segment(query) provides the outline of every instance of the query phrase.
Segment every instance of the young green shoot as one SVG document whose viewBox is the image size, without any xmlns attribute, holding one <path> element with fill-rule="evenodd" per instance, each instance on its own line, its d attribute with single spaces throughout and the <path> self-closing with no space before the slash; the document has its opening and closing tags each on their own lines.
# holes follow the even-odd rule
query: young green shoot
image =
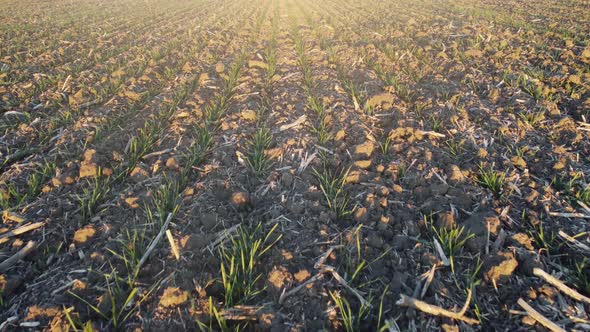
<svg viewBox="0 0 590 332">
<path fill-rule="evenodd" d="M 165 177 L 159 187 L 153 192 L 151 206 L 155 209 L 158 225 L 163 224 L 169 213 L 176 214 L 176 213 L 180 207 L 179 185 L 177 181 L 171 178 Z M 149 211 L 147 216 L 154 215 Z M 148 210 L 152 210 L 149 206 L 145 209 Z"/>
<path fill-rule="evenodd" d="M 497 198 L 502 195 L 503 189 L 505 181 L 506 175 L 505 173 L 496 171 L 493 169 L 493 165 L 487 168 L 480 164 L 477 182 L 481 185 L 491 190 Z"/>
<path fill-rule="evenodd" d="M 350 169 L 333 171 L 325 165 L 319 172 L 317 169 L 312 169 L 319 183 L 319 187 L 322 192 L 329 209 L 335 213 L 337 219 L 340 219 L 352 213 L 352 209 L 349 209 L 350 199 L 344 188 Z"/>
<path fill-rule="evenodd" d="M 79 205 L 82 217 L 84 220 L 88 220 L 90 218 L 96 213 L 98 212 L 97 209 L 101 203 L 105 201 L 109 194 L 111 189 L 111 185 L 110 178 L 95 178 L 92 180 L 88 180 L 89 187 L 85 187 L 82 192 L 82 195 L 75 195 Z"/>
<path fill-rule="evenodd" d="M 264 128 L 259 128 L 252 136 L 248 145 L 247 162 L 254 175 L 257 177 L 263 176 L 269 169 L 271 165 L 271 161 L 265 151 L 270 147 L 272 140 L 272 135 L 268 129 Z"/>
<path fill-rule="evenodd" d="M 451 269 L 454 274 L 455 272 L 454 263 L 456 254 L 460 251 L 468 240 L 474 237 L 474 233 L 466 233 L 464 226 L 459 227 L 455 224 L 450 227 L 441 227 L 439 228 L 434 225 L 432 216 L 428 216 L 424 215 L 425 223 L 428 225 L 438 241 L 441 245 L 451 264 Z"/>
<path fill-rule="evenodd" d="M 122 283 L 115 268 L 110 274 L 104 274 L 106 286 L 106 294 L 102 297 L 106 301 L 110 301 L 107 305 L 108 310 L 102 309 L 86 300 L 72 291 L 67 291 L 70 295 L 84 303 L 93 311 L 107 321 L 114 331 L 118 331 L 123 329 L 123 324 L 133 315 L 139 310 L 140 305 L 146 301 L 150 295 L 156 288 L 159 283 L 156 283 L 143 293 L 140 293 L 140 289 L 137 287 L 130 288 L 126 282 Z"/>
<path fill-rule="evenodd" d="M 230 240 L 229 244 L 220 246 L 220 253 L 221 262 L 220 266 L 221 276 L 221 280 L 224 291 L 224 304 L 227 309 L 237 304 L 242 304 L 247 303 L 255 298 L 264 291 L 264 288 L 258 288 L 257 284 L 262 276 L 258 271 L 258 265 L 262 256 L 267 252 L 281 239 L 282 235 L 275 236 L 273 235 L 277 228 L 278 224 L 275 224 L 265 235 L 262 228 L 262 223 L 252 228 L 240 225 L 235 236 Z"/>
<path fill-rule="evenodd" d="M 342 296 L 339 292 L 334 292 L 330 291 L 329 294 L 338 309 L 340 316 L 340 322 L 342 323 L 343 327 L 346 332 L 355 332 L 361 330 L 361 322 L 369 316 L 370 312 L 370 306 L 365 304 L 361 304 L 358 311 L 354 312 L 350 304 L 346 298 Z"/>
</svg>

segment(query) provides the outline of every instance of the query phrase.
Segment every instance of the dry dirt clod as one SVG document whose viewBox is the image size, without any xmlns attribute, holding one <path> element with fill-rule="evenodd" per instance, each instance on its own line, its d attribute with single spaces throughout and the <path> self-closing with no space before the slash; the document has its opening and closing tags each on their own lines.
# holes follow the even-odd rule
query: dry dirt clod
<svg viewBox="0 0 590 332">
<path fill-rule="evenodd" d="M 447 212 L 443 212 L 438 214 L 438 217 L 436 221 L 436 227 L 439 228 L 445 228 L 449 230 L 454 229 L 452 228 L 456 227 L 456 223 L 453 212 L 449 211 Z"/>
<path fill-rule="evenodd" d="M 204 213 L 201 217 L 200 219 L 201 223 L 207 230 L 211 230 L 217 225 L 218 221 L 218 215 L 215 213 Z"/>
<path fill-rule="evenodd" d="M 264 312 L 260 312 L 257 314 L 258 326 L 261 330 L 275 331 L 279 331 L 284 327 L 280 326 L 281 320 L 278 314 L 268 311 Z"/>
<path fill-rule="evenodd" d="M 283 172 L 281 178 L 281 182 L 286 188 L 290 188 L 292 186 L 293 182 L 293 176 L 290 172 L 286 171 L 288 172 Z"/>
<path fill-rule="evenodd" d="M 525 169 L 527 165 L 525 160 L 522 157 L 518 156 L 513 156 L 510 160 L 515 167 L 519 167 L 520 168 Z"/>
<path fill-rule="evenodd" d="M 493 235 L 497 235 L 499 231 L 501 224 L 500 220 L 495 214 L 491 213 L 484 213 L 482 214 L 474 214 L 467 220 L 465 224 L 467 229 L 476 235 L 480 236 L 482 235 L 486 235 L 488 232 Z"/>
<path fill-rule="evenodd" d="M 377 248 L 382 248 L 384 244 L 384 241 L 382 237 L 378 234 L 375 232 L 370 232 L 367 238 L 367 244 L 372 247 Z"/>
<path fill-rule="evenodd" d="M 93 238 L 96 233 L 96 229 L 92 225 L 88 225 L 76 231 L 73 239 L 76 244 L 80 244 L 85 243 L 90 239 Z"/>
<path fill-rule="evenodd" d="M 268 275 L 266 282 L 268 288 L 278 299 L 278 297 L 284 289 L 290 288 L 293 281 L 293 277 L 289 271 L 283 266 L 274 267 Z"/>
<path fill-rule="evenodd" d="M 222 200 L 226 200 L 231 197 L 231 193 L 229 190 L 229 185 L 226 181 L 217 179 L 213 181 L 212 185 L 213 193 L 217 199 Z"/>
<path fill-rule="evenodd" d="M 181 243 L 184 249 L 189 250 L 199 250 L 205 248 L 211 241 L 211 237 L 207 235 L 203 234 L 192 234 L 182 240 Z"/>
<path fill-rule="evenodd" d="M 3 274 L 0 274 L 0 293 L 1 293 L 5 296 L 10 296 L 16 289 L 22 285 L 25 280 L 21 279 L 23 278 L 19 276 L 12 276 L 9 278 Z"/>
<path fill-rule="evenodd" d="M 244 110 L 240 113 L 240 117 L 244 120 L 249 121 L 255 121 L 257 116 L 256 117 L 256 112 L 252 110 Z"/>
<path fill-rule="evenodd" d="M 346 184 L 357 184 L 361 182 L 361 178 L 362 176 L 361 172 L 357 170 L 354 170 L 349 172 L 347 177 L 345 181 Z"/>
<path fill-rule="evenodd" d="M 419 235 L 420 233 L 420 229 L 416 221 L 412 220 L 405 220 L 404 222 L 404 226 L 406 230 L 408 235 L 414 237 Z"/>
<path fill-rule="evenodd" d="M 361 169 L 367 169 L 371 166 L 372 162 L 372 160 L 358 160 L 354 162 L 354 165 Z"/>
<path fill-rule="evenodd" d="M 373 96 L 367 100 L 366 105 L 365 103 L 365 108 L 373 108 L 380 107 L 384 110 L 389 110 L 394 102 L 394 97 L 392 94 L 386 93 L 382 93 Z"/>
<path fill-rule="evenodd" d="M 445 184 L 446 183 L 443 183 L 439 184 L 431 185 L 429 189 L 434 196 L 442 196 L 446 194 L 449 190 L 449 185 Z"/>
<path fill-rule="evenodd" d="M 436 255 L 431 252 L 426 252 L 422 254 L 420 258 L 420 263 L 425 266 L 430 266 L 441 263 L 440 262 L 440 261 Z"/>
<path fill-rule="evenodd" d="M 177 157 L 171 157 L 166 160 L 166 166 L 168 169 L 175 170 L 179 168 L 180 167 L 176 158 Z"/>
<path fill-rule="evenodd" d="M 415 243 L 416 242 L 412 238 L 405 235 L 398 234 L 393 237 L 392 241 L 392 247 L 394 250 L 401 251 L 411 248 Z"/>
<path fill-rule="evenodd" d="M 301 283 L 311 277 L 311 276 L 310 272 L 306 269 L 302 269 L 300 270 L 294 274 L 294 277 L 297 282 L 297 283 Z"/>
<path fill-rule="evenodd" d="M 160 296 L 159 304 L 161 307 L 168 308 L 176 307 L 188 301 L 189 297 L 189 293 L 180 289 L 176 287 L 167 287 L 161 297 Z"/>
<path fill-rule="evenodd" d="M 250 202 L 250 195 L 246 192 L 234 192 L 231 196 L 231 197 L 230 201 L 233 206 L 238 209 L 242 209 L 246 208 L 249 204 Z"/>
<path fill-rule="evenodd" d="M 381 232 L 383 232 L 387 230 L 390 226 L 392 218 L 393 217 L 389 216 L 382 215 L 377 223 L 377 230 Z"/>
<path fill-rule="evenodd" d="M 484 280 L 491 282 L 495 286 L 507 281 L 512 275 L 518 266 L 518 263 L 513 254 L 509 252 L 500 252 L 500 253 L 486 257 L 484 264 Z"/>
<path fill-rule="evenodd" d="M 145 170 L 139 166 L 137 166 L 131 171 L 130 178 L 131 180 L 137 183 L 144 181 L 148 178 L 149 178 L 149 172 Z"/>
<path fill-rule="evenodd" d="M 359 159 L 365 159 L 365 160 L 371 157 L 374 149 L 374 144 L 370 141 L 365 141 L 367 142 L 355 146 L 354 153 L 356 158 Z"/>
<path fill-rule="evenodd" d="M 96 150 L 92 149 L 84 151 L 84 158 L 80 164 L 79 177 L 81 178 L 90 177 L 94 177 L 98 175 L 98 166 L 96 160 Z"/>
<path fill-rule="evenodd" d="M 356 222 L 361 223 L 365 223 L 368 221 L 369 217 L 369 212 L 367 208 L 365 207 L 360 207 L 356 209 L 354 213 L 354 218 Z"/>
<path fill-rule="evenodd" d="M 520 249 L 515 252 L 517 253 L 516 257 L 519 263 L 518 267 L 521 272 L 526 275 L 533 275 L 534 268 L 541 268 L 542 264 L 537 256 L 532 254 L 525 250 Z"/>
<path fill-rule="evenodd" d="M 249 60 L 248 63 L 248 67 L 251 68 L 255 68 L 264 69 L 268 68 L 268 66 L 265 62 L 257 60 Z"/>
<path fill-rule="evenodd" d="M 517 233 L 510 236 L 509 241 L 511 245 L 521 246 L 526 249 L 529 250 L 534 250 L 533 241 L 533 240 L 528 234 L 522 233 Z"/>
<path fill-rule="evenodd" d="M 451 165 L 448 171 L 449 175 L 448 179 L 449 183 L 454 184 L 456 184 L 464 181 L 465 177 L 459 166 L 453 165 Z"/>
</svg>

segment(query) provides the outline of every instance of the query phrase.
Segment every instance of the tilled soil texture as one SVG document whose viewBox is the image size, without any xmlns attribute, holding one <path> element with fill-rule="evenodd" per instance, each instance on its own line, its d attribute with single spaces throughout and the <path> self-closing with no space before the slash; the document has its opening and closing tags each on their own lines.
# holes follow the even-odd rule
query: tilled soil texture
<svg viewBox="0 0 590 332">
<path fill-rule="evenodd" d="M 0 269 L 0 331 L 129 331 L 237 331 L 460 331 L 590 330 L 590 89 L 590 8 L 587 1 L 442 0 L 396 1 L 229 0 L 7 1 L 0 8 Z"/>
</svg>

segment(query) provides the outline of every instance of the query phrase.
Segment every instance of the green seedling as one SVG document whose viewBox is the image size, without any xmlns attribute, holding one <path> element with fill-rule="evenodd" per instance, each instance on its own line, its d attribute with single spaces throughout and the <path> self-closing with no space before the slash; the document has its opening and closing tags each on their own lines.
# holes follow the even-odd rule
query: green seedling
<svg viewBox="0 0 590 332">
<path fill-rule="evenodd" d="M 159 123 L 147 122 L 144 127 L 139 129 L 138 134 L 132 137 L 130 142 L 126 161 L 124 165 L 124 170 L 119 177 L 123 177 L 129 175 L 143 156 L 149 151 L 159 138 L 161 130 Z"/>
<path fill-rule="evenodd" d="M 165 177 L 159 187 L 153 192 L 152 196 L 151 205 L 155 210 L 158 224 L 162 226 L 169 213 L 176 214 L 180 206 L 179 185 L 177 181 L 171 178 Z M 151 211 L 147 215 L 152 215 L 150 206 L 145 209 Z"/>
<path fill-rule="evenodd" d="M 26 180 L 27 189 L 22 192 L 18 190 L 15 183 L 8 183 L 2 191 L 0 188 L 0 208 L 7 210 L 10 208 L 15 209 L 21 206 L 28 200 L 35 198 L 40 194 L 43 187 L 54 174 L 56 167 L 55 162 L 44 162 L 31 171 Z"/>
<path fill-rule="evenodd" d="M 575 198 L 579 201 L 585 204 L 590 204 L 590 185 L 587 185 L 583 188 L 578 190 L 575 195 Z"/>
<path fill-rule="evenodd" d="M 238 332 L 243 330 L 247 325 L 238 324 L 234 326 L 230 327 L 229 322 L 225 318 L 220 310 L 215 306 L 213 302 L 212 297 L 209 297 L 208 304 L 208 323 L 203 322 L 197 318 L 196 322 L 198 327 L 201 332 L 215 332 L 219 331 L 224 332 Z"/>
<path fill-rule="evenodd" d="M 319 183 L 319 185 L 328 206 L 335 214 L 337 219 L 342 218 L 352 213 L 352 211 L 349 207 L 350 199 L 343 189 L 350 170 L 350 167 L 344 171 L 331 171 L 325 164 L 320 173 L 316 168 L 313 171 Z"/>
<path fill-rule="evenodd" d="M 338 74 L 338 78 L 346 92 L 347 92 L 356 108 L 361 107 L 358 105 L 365 105 L 366 93 L 361 92 L 360 88 L 350 79 L 346 75 L 342 67 L 337 68 Z"/>
<path fill-rule="evenodd" d="M 332 136 L 330 132 L 329 127 L 327 123 L 327 118 L 323 117 L 318 120 L 318 122 L 315 127 L 312 127 L 311 130 L 316 136 L 318 144 L 323 145 L 324 145 L 331 140 Z"/>
<path fill-rule="evenodd" d="M 274 39 L 270 41 L 265 49 L 266 68 L 265 79 L 265 83 L 267 86 L 267 88 L 271 86 L 273 77 L 275 76 L 277 68 L 276 45 L 276 40 Z"/>
<path fill-rule="evenodd" d="M 346 332 L 355 332 L 361 330 L 361 323 L 369 316 L 370 312 L 370 305 L 365 304 L 361 304 L 357 312 L 353 312 L 349 302 L 337 292 L 333 292 L 329 291 L 330 297 L 331 297 L 339 311 L 340 316 L 340 320 Z"/>
<path fill-rule="evenodd" d="M 305 91 L 308 95 L 312 94 L 316 90 L 317 84 L 315 81 L 313 74 L 313 70 L 311 66 L 308 62 L 307 60 L 301 60 L 301 70 L 303 75 L 304 85 L 304 87 L 303 85 Z"/>
<path fill-rule="evenodd" d="M 384 134 L 379 142 L 378 142 L 380 149 L 381 154 L 384 159 L 384 160 L 389 161 L 390 155 L 389 155 L 391 148 L 392 139 L 391 135 L 387 134 Z"/>
<path fill-rule="evenodd" d="M 571 204 L 576 204 L 583 203 L 579 205 L 590 204 L 590 185 L 584 183 L 584 173 L 579 172 L 572 175 L 568 181 L 564 174 L 554 176 L 550 184 L 555 190 L 559 191 L 563 195 L 569 198 Z"/>
<path fill-rule="evenodd" d="M 268 129 L 264 128 L 259 128 L 252 136 L 250 141 L 248 145 L 247 162 L 255 176 L 260 177 L 267 172 L 271 165 L 271 161 L 266 154 L 266 150 L 270 147 L 272 140 L 272 135 Z"/>
<path fill-rule="evenodd" d="M 521 121 L 529 127 L 532 128 L 537 128 L 545 119 L 545 112 L 543 111 L 539 111 L 537 112 L 529 112 L 519 113 L 518 115 Z"/>
<path fill-rule="evenodd" d="M 410 169 L 411 165 L 408 165 L 404 162 L 402 162 L 397 165 L 397 177 L 398 181 L 402 181 L 407 175 Z"/>
<path fill-rule="evenodd" d="M 134 273 L 138 272 L 136 269 L 149 244 L 147 240 L 146 228 L 143 228 L 143 230 L 133 229 L 133 232 L 126 228 L 123 239 L 118 240 L 119 250 L 107 248 L 108 251 L 116 258 L 120 260 L 124 265 L 127 271 L 127 282 L 130 287 L 133 285 L 137 277 Z"/>
<path fill-rule="evenodd" d="M 388 284 L 383 291 L 382 293 L 380 302 L 378 310 L 376 329 L 379 332 L 385 332 L 395 328 L 396 327 L 395 322 L 396 321 L 386 321 L 382 323 L 383 317 L 384 300 L 388 292 L 389 286 Z"/>
<path fill-rule="evenodd" d="M 185 160 L 185 167 L 181 170 L 180 187 L 183 187 L 188 182 L 188 178 L 191 173 L 193 168 L 201 164 L 209 153 L 213 144 L 213 133 L 207 125 L 195 125 L 193 130 L 194 136 L 191 144 L 183 155 L 183 159 Z"/>
<path fill-rule="evenodd" d="M 95 178 L 92 180 L 88 180 L 89 187 L 85 187 L 83 190 L 82 195 L 75 195 L 78 202 L 83 220 L 87 220 L 97 213 L 99 205 L 106 200 L 111 190 L 111 183 L 110 178 L 100 179 L 102 178 Z"/>
<path fill-rule="evenodd" d="M 27 179 L 28 195 L 31 197 L 35 197 L 41 192 L 42 188 L 47 182 L 53 176 L 55 172 L 56 166 L 55 162 L 46 162 L 39 165 L 38 169 L 34 170 Z"/>
<path fill-rule="evenodd" d="M 456 158 L 460 156 L 465 150 L 464 146 L 465 142 L 465 139 L 459 139 L 451 138 L 444 142 L 444 143 L 448 148 L 450 155 Z"/>
<path fill-rule="evenodd" d="M 221 97 L 218 97 L 215 101 L 208 104 L 204 106 L 203 111 L 203 115 L 206 120 L 207 124 L 215 125 L 220 119 L 225 110 Z"/>
<path fill-rule="evenodd" d="M 460 251 L 468 240 L 474 237 L 474 234 L 465 232 L 464 226 L 458 227 L 460 226 L 455 225 L 449 228 L 445 227 L 436 228 L 432 220 L 432 216 L 423 216 L 425 222 L 430 228 L 450 261 L 452 273 L 455 273 L 454 264 L 456 254 Z"/>
<path fill-rule="evenodd" d="M 85 322 L 87 323 L 82 323 L 80 320 L 79 315 L 76 313 L 72 313 L 74 307 L 66 308 L 64 306 L 63 311 L 64 313 L 68 322 L 69 326 L 73 331 L 77 332 L 81 331 L 82 332 L 94 332 L 95 330 L 90 321 Z"/>
<path fill-rule="evenodd" d="M 317 96 L 313 94 L 308 94 L 307 99 L 307 104 L 308 108 L 312 110 L 318 117 L 318 118 L 322 118 L 324 116 L 325 110 L 325 106 L 322 100 Z"/>
<path fill-rule="evenodd" d="M 258 283 L 262 276 L 257 270 L 258 265 L 262 256 L 272 248 L 283 236 L 272 236 L 279 224 L 275 224 L 265 235 L 262 229 L 262 222 L 256 226 L 252 228 L 245 227 L 240 225 L 237 230 L 237 234 L 231 238 L 229 245 L 221 245 L 219 254 L 221 261 L 220 269 L 221 273 L 221 279 L 224 290 L 224 304 L 227 309 L 237 304 L 243 304 L 252 300 L 264 291 L 264 288 L 259 288 Z"/>
<path fill-rule="evenodd" d="M 7 210 L 15 208 L 20 206 L 24 204 L 28 198 L 28 194 L 19 192 L 15 184 L 14 183 L 10 183 L 5 186 L 6 189 L 0 190 L 0 206 L 3 210 Z"/>
<path fill-rule="evenodd" d="M 518 84 L 523 91 L 533 97 L 535 101 L 539 101 L 543 96 L 543 90 L 542 85 L 540 82 L 536 82 L 528 78 L 529 77 L 525 75 L 518 77 Z"/>
<path fill-rule="evenodd" d="M 407 103 L 411 103 L 414 101 L 415 95 L 414 89 L 408 84 L 404 83 L 400 83 L 395 86 L 394 87 L 396 93 L 400 99 Z"/>
<path fill-rule="evenodd" d="M 361 231 L 363 225 L 359 225 L 354 230 L 352 236 L 354 244 L 349 243 L 344 247 L 342 256 L 343 278 L 351 285 L 355 287 L 362 288 L 376 281 L 377 280 L 371 280 L 367 281 L 363 276 L 364 272 L 368 270 L 372 265 L 376 263 L 388 254 L 390 250 L 385 250 L 377 257 L 370 261 L 365 260 L 361 244 Z"/>
<path fill-rule="evenodd" d="M 129 288 L 127 282 L 122 282 L 115 269 L 113 269 L 112 273 L 104 275 L 106 283 L 106 293 L 103 298 L 104 301 L 109 301 L 107 310 L 101 309 L 97 306 L 92 304 L 78 295 L 71 291 L 67 291 L 70 295 L 84 303 L 93 311 L 104 319 L 108 321 L 109 326 L 116 331 L 123 330 L 124 323 L 139 310 L 140 305 L 144 303 L 155 289 L 159 283 L 154 284 L 144 293 L 140 295 L 140 289 L 136 287 Z"/>
<path fill-rule="evenodd" d="M 233 62 L 230 66 L 227 77 L 223 83 L 223 92 L 229 100 L 234 95 L 235 91 L 241 72 L 244 62 L 243 57 L 239 57 L 235 62 Z"/>
<path fill-rule="evenodd" d="M 575 287 L 583 292 L 587 295 L 590 295 L 590 265 L 587 257 L 584 257 L 580 260 L 574 261 L 574 267 L 570 276 L 570 280 Z"/>
<path fill-rule="evenodd" d="M 501 172 L 498 172 L 493 169 L 493 165 L 488 168 L 484 168 L 484 166 L 480 164 L 477 182 L 481 185 L 491 190 L 494 194 L 497 197 L 501 196 L 505 182 L 506 174 Z"/>
<path fill-rule="evenodd" d="M 558 236 L 553 229 L 546 229 L 542 221 L 535 223 L 532 222 L 526 218 L 526 210 L 523 210 L 523 218 L 529 226 L 527 229 L 529 235 L 537 246 L 548 254 L 550 255 L 554 254 L 558 254 L 563 244 L 563 242 L 559 240 Z"/>
</svg>

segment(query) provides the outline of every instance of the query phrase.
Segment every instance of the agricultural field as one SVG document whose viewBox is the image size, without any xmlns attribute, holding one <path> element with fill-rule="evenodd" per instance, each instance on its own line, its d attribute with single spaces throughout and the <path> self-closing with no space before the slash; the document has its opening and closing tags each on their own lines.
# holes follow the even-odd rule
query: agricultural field
<svg viewBox="0 0 590 332">
<path fill-rule="evenodd" d="M 52 1 L 0 0 L 0 319 L 0 331 L 563 331 L 590 331 L 590 4 L 584 0 L 322 0 L 58 0 Z"/>
</svg>

